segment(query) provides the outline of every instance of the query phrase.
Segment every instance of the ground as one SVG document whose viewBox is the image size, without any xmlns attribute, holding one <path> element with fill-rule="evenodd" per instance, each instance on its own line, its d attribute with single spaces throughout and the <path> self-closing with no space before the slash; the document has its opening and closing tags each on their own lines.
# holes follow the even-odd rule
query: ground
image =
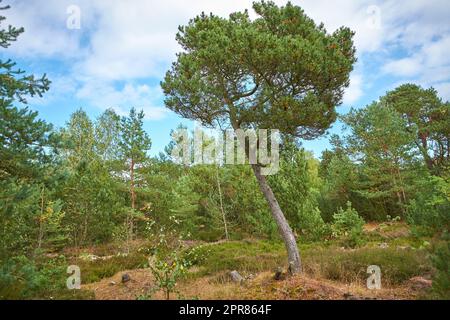
<svg viewBox="0 0 450 320">
<path fill-rule="evenodd" d="M 317 299 L 323 300 L 392 299 L 416 299 L 425 297 L 431 283 L 432 269 L 426 247 L 429 242 L 412 237 L 407 226 L 401 223 L 389 224 L 369 224 L 365 226 L 366 238 L 370 240 L 358 248 L 341 247 L 339 243 L 320 243 L 300 244 L 300 250 L 303 256 L 304 272 L 300 275 L 283 277 L 279 280 L 274 280 L 274 271 L 285 263 L 284 247 L 281 243 L 251 239 L 210 244 L 202 244 L 200 251 L 206 258 L 191 269 L 185 279 L 178 281 L 177 292 L 171 295 L 171 299 L 273 299 L 294 300 Z M 117 257 L 105 254 L 103 258 L 92 255 L 87 258 L 93 260 L 82 267 L 86 272 L 82 289 L 94 293 L 95 299 L 105 300 L 165 299 L 163 293 L 157 290 L 152 274 L 146 267 L 142 246 L 136 245 L 134 253 L 127 257 Z M 380 265 L 382 272 L 382 288 L 378 290 L 370 290 L 366 288 L 367 268 L 371 264 Z M 229 276 L 231 270 L 237 270 L 246 280 L 242 283 L 234 283 Z M 121 278 L 125 274 L 129 275 L 130 281 L 123 283 Z M 96 253 L 110 253 L 110 251 L 97 249 Z M 82 255 L 86 261 L 86 250 Z M 199 243 L 189 243 L 190 247 Z"/>
<path fill-rule="evenodd" d="M 274 280 L 272 272 L 264 272 L 259 274 L 253 279 L 242 285 L 230 282 L 226 283 L 220 283 L 213 277 L 204 277 L 194 280 L 181 282 L 178 289 L 182 298 L 189 299 L 214 300 L 254 300 L 328 300 L 387 299 L 392 300 L 415 299 L 420 297 L 420 291 L 413 290 L 409 285 L 373 290 L 369 290 L 363 286 L 352 284 L 348 285 L 323 279 L 313 279 L 309 277 L 300 275 L 291 277 L 281 281 Z M 134 300 L 138 297 L 143 296 L 154 285 L 150 270 L 146 269 L 121 271 L 114 276 L 95 283 L 83 286 L 84 289 L 93 291 L 97 300 Z M 121 283 L 121 278 L 124 273 L 129 274 L 132 280 L 126 283 Z M 162 292 L 158 292 L 151 297 L 155 299 L 164 299 Z"/>
</svg>

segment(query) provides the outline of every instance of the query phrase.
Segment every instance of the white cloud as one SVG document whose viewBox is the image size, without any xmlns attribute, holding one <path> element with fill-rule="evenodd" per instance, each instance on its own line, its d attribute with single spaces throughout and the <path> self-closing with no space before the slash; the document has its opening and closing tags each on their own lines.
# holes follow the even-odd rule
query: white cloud
<svg viewBox="0 0 450 320">
<path fill-rule="evenodd" d="M 388 62 L 381 68 L 384 73 L 394 74 L 399 76 L 403 76 L 407 77 L 414 76 L 420 73 L 423 62 L 421 57 L 412 57 L 404 58 L 396 60 L 392 60 Z"/>
<path fill-rule="evenodd" d="M 401 78 L 403 82 L 413 82 L 426 87 L 434 86 L 438 91 L 440 95 L 445 94 L 447 86 L 442 84 L 450 79 L 450 50 L 450 27 L 449 33 L 443 37 L 437 40 L 431 40 L 418 48 L 411 56 L 390 61 L 382 67 L 382 72 Z"/>
<path fill-rule="evenodd" d="M 8 23 L 24 27 L 28 30 L 10 50 L 16 56 L 32 57 L 38 61 L 42 58 L 62 59 L 71 68 L 65 76 L 76 82 L 74 87 L 80 88 L 76 95 L 103 109 L 114 105 L 123 111 L 132 104 L 146 108 L 151 118 L 163 118 L 161 98 L 154 98 L 153 88 L 136 85 L 144 79 L 153 78 L 160 79 L 175 57 L 175 53 L 180 50 L 175 40 L 178 26 L 186 24 L 193 17 L 203 11 L 225 16 L 232 12 L 251 8 L 252 0 L 194 0 L 190 1 L 174 0 L 159 1 L 133 0 L 126 1 L 116 0 L 101 1 L 73 0 L 7 0 L 13 8 L 6 12 Z M 383 59 L 379 67 L 382 73 L 417 80 L 425 84 L 440 84 L 444 90 L 449 79 L 450 57 L 448 53 L 450 49 L 450 6 L 447 0 L 411 0 L 406 3 L 401 1 L 361 0 L 295 0 L 291 2 L 303 7 L 306 13 L 318 23 L 322 21 L 330 32 L 344 25 L 355 31 L 355 43 L 360 60 L 366 54 L 375 54 Z M 351 75 L 351 86 L 346 90 L 345 103 L 353 103 L 364 95 L 365 80 L 374 76 L 363 73 L 364 65 Z M 78 5 L 81 10 L 81 30 L 66 29 L 67 7 L 72 4 Z M 404 53 L 394 60 L 389 53 L 398 50 Z M 286 4 L 285 0 L 276 0 L 276 4 Z"/>
<path fill-rule="evenodd" d="M 81 44 L 83 36 L 91 29 L 86 26 L 92 25 L 94 20 L 93 12 L 89 10 L 83 11 L 82 20 L 84 28 L 80 30 L 72 29 L 67 28 L 67 20 L 69 16 L 67 9 L 74 1 L 81 7 L 89 7 L 89 1 L 85 0 L 72 1 L 68 0 L 48 0 L 44 1 L 36 0 L 8 0 L 1 3 L 11 5 L 10 9 L 2 12 L 7 18 L 6 23 L 18 27 L 24 27 L 25 32 L 21 34 L 17 41 L 12 44 L 8 51 L 16 55 L 31 58 L 29 57 L 68 59 L 80 57 L 82 53 L 83 49 Z"/>
<path fill-rule="evenodd" d="M 441 82 L 443 83 L 438 83 L 434 85 L 434 87 L 438 92 L 440 97 L 441 97 L 446 101 L 450 101 L 450 82 Z"/>
<path fill-rule="evenodd" d="M 363 80 L 362 75 L 358 73 L 352 73 L 350 77 L 350 85 L 345 92 L 344 96 L 343 103 L 348 105 L 349 104 L 355 103 L 363 94 L 363 88 L 362 90 Z"/>
<path fill-rule="evenodd" d="M 111 84 L 100 83 L 96 81 L 91 81 L 84 84 L 84 85 L 76 94 L 77 98 L 88 101 L 91 105 L 104 110 L 108 108 L 113 108 L 119 115 L 125 115 L 131 107 L 144 111 L 146 120 L 159 120 L 163 118 L 167 115 L 168 111 L 165 107 L 158 106 L 158 101 L 161 101 L 162 93 L 159 87 L 151 87 L 147 85 L 140 85 L 126 84 L 120 88 L 116 88 Z"/>
</svg>

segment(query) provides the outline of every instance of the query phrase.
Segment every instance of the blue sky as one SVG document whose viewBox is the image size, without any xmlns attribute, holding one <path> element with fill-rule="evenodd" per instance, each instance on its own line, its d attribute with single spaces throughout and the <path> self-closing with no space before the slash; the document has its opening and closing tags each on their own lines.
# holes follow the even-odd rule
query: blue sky
<svg viewBox="0 0 450 320">
<path fill-rule="evenodd" d="M 59 127 L 67 122 L 72 112 L 81 107 L 94 119 L 107 108 L 114 108 L 119 114 L 126 114 L 131 107 L 142 109 L 146 112 L 145 128 L 153 140 L 152 154 L 160 153 L 170 140 L 170 132 L 179 122 L 189 123 L 165 108 L 159 83 L 180 49 L 175 40 L 176 28 L 203 11 L 227 16 L 232 12 L 251 8 L 251 1 L 239 0 L 168 0 L 164 1 L 144 0 L 4 0 L 3 4 L 9 4 L 13 7 L 4 13 L 8 24 L 25 27 L 26 31 L 8 50 L 0 49 L 0 59 L 12 58 L 25 71 L 38 75 L 47 73 L 53 83 L 50 91 L 41 99 L 30 99 L 30 108 L 39 111 L 40 117 Z M 356 31 L 355 42 L 359 59 L 351 76 L 351 85 L 346 91 L 343 105 L 338 108 L 340 113 L 346 113 L 352 107 L 363 107 L 403 82 L 412 82 L 427 87 L 434 86 L 444 100 L 450 100 L 450 6 L 449 0 L 371 1 L 359 0 L 294 0 L 295 4 L 300 5 L 317 23 L 323 22 L 330 33 L 344 24 Z M 317 140 L 304 142 L 306 149 L 314 151 L 317 157 L 329 145 L 325 137 Z M 79 13 L 80 29 L 67 28 L 67 22 L 73 22 Z M 341 132 L 338 122 L 330 131 L 335 134 Z M 281 5 L 286 1 L 274 1 Z"/>
</svg>

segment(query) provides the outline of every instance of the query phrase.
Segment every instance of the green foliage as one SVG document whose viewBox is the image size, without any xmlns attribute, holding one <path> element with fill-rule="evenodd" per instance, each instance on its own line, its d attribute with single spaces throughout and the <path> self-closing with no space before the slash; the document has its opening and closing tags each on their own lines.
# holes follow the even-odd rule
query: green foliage
<svg viewBox="0 0 450 320">
<path fill-rule="evenodd" d="M 133 107 L 130 112 L 128 117 L 123 117 L 121 121 L 121 139 L 118 145 L 121 147 L 124 157 L 130 161 L 132 161 L 136 164 L 142 163 L 147 157 L 146 153 L 151 147 L 151 140 L 148 135 L 143 128 L 144 111 L 137 112 Z"/>
<path fill-rule="evenodd" d="M 174 217 L 170 217 L 173 223 L 172 227 L 166 228 L 151 228 L 155 225 L 149 225 L 149 231 L 152 232 L 152 238 L 156 237 L 157 243 L 154 254 L 149 259 L 149 267 L 154 278 L 157 288 L 163 291 L 166 299 L 170 300 L 170 294 L 174 292 L 178 293 L 176 289 L 177 282 L 184 277 L 194 261 L 196 262 L 201 261 L 195 249 L 188 252 L 185 252 L 183 247 L 182 238 L 173 227 L 173 225 L 178 224 L 178 220 Z"/>
<path fill-rule="evenodd" d="M 352 134 L 346 137 L 346 147 L 351 156 L 361 163 L 359 170 L 361 178 L 355 191 L 368 201 L 376 203 L 382 203 L 389 209 L 384 213 L 393 215 L 399 212 L 403 212 L 404 206 L 408 200 L 409 186 L 407 182 L 410 178 L 404 168 L 404 163 L 411 163 L 414 155 L 414 135 L 406 130 L 407 123 L 392 107 L 381 102 L 376 102 L 360 110 L 353 110 L 343 118 L 346 125 L 352 129 Z"/>
<path fill-rule="evenodd" d="M 383 286 L 402 284 L 411 278 L 431 272 L 432 266 L 426 250 L 413 249 L 379 248 L 366 247 L 349 250 L 345 250 L 332 244 L 326 246 L 317 243 L 300 246 L 303 253 L 304 271 L 307 275 L 320 277 L 332 280 L 341 281 L 348 284 L 358 282 L 364 285 L 368 276 L 366 272 L 368 266 L 374 264 L 380 266 L 382 273 L 382 282 Z M 232 242 L 210 245 L 205 245 L 197 248 L 201 252 L 208 252 L 205 258 L 195 265 L 200 269 L 190 277 L 198 277 L 206 275 L 219 274 L 233 270 L 238 270 L 241 274 L 246 275 L 269 270 L 274 270 L 284 263 L 285 256 L 283 244 L 279 242 L 256 241 Z"/>
<path fill-rule="evenodd" d="M 96 282 L 106 278 L 111 277 L 117 273 L 124 270 L 129 270 L 143 268 L 148 266 L 147 255 L 143 252 L 135 252 L 128 254 L 118 254 L 111 258 L 92 261 L 89 261 L 85 259 L 77 258 L 73 263 L 79 266 L 81 270 L 81 283 L 86 284 Z"/>
<path fill-rule="evenodd" d="M 125 203 L 120 190 L 119 181 L 112 176 L 110 172 L 112 168 L 109 162 L 105 162 L 96 151 L 99 144 L 104 147 L 105 140 L 101 139 L 95 139 L 95 132 L 102 131 L 102 123 L 93 123 L 84 111 L 78 110 L 72 116 L 67 126 L 62 133 L 66 146 L 62 156 L 62 161 L 65 166 L 66 174 L 66 181 L 60 186 L 59 195 L 64 203 L 63 209 L 65 213 L 64 223 L 67 227 L 71 242 L 76 245 L 106 241 L 112 238 L 115 225 L 123 220 Z"/>
<path fill-rule="evenodd" d="M 433 292 L 438 298 L 447 300 L 450 299 L 450 243 L 448 233 L 447 234 L 447 241 L 441 245 L 436 248 L 434 254 L 432 258 L 433 265 L 436 270 L 436 272 L 433 278 Z"/>
<path fill-rule="evenodd" d="M 284 7 L 263 1 L 254 3 L 255 20 L 246 12 L 234 13 L 227 18 L 202 14 L 180 28 L 177 38 L 183 49 L 162 83 L 167 107 L 186 118 L 198 120 L 205 125 L 238 128 L 278 128 L 283 135 L 280 172 L 268 180 L 286 217 L 303 244 L 305 271 L 331 279 L 349 282 L 366 279 L 365 268 L 372 263 L 381 266 L 385 284 L 400 284 L 412 277 L 432 270 L 424 248 L 433 243 L 429 238 L 449 230 L 449 103 L 439 98 L 436 91 L 409 84 L 402 85 L 364 108 L 353 109 L 342 118 L 349 134 L 330 138 L 334 149 L 324 152 L 320 163 L 309 153 L 296 145 L 294 138 L 312 139 L 324 133 L 336 119 L 335 107 L 340 104 L 356 58 L 350 29 L 340 28 L 331 34 L 308 18 L 300 7 L 288 3 Z M 149 266 L 158 286 L 169 297 L 192 264 L 199 268 L 192 276 L 227 272 L 233 269 L 249 273 L 269 270 L 282 265 L 286 257 L 277 229 L 251 168 L 247 166 L 176 165 L 169 156 L 149 157 L 151 139 L 144 129 L 145 114 L 132 108 L 127 117 L 120 117 L 110 108 L 97 119 L 90 119 L 85 110 L 77 110 L 61 130 L 56 131 L 27 106 L 27 97 L 42 96 L 51 84 L 45 76 L 37 78 L 17 69 L 13 60 L 0 61 L 0 299 L 67 298 L 93 298 L 91 293 L 66 291 L 65 285 L 67 261 L 64 257 L 48 258 L 47 252 L 60 254 L 63 247 L 105 244 L 115 240 L 128 245 L 136 234 L 150 238 L 153 245 L 142 250 L 91 261 L 71 257 L 69 261 L 82 267 L 82 283 L 96 282 L 124 270 Z M 436 297 L 449 298 L 449 248 L 446 242 L 437 247 L 432 258 L 435 271 L 433 293 Z M 0 47 L 6 49 L 24 30 L 10 26 L 0 29 Z M 357 247 L 364 241 L 391 241 L 389 249 L 366 247 L 353 250 L 338 249 L 333 245 Z M 363 220 L 385 220 L 378 233 L 363 236 Z M 205 244 L 188 250 L 179 234 L 187 235 L 183 239 L 213 242 L 225 239 L 256 239 Z M 405 217 L 412 226 L 412 236 L 399 236 L 394 222 Z M 394 245 L 406 245 L 417 249 L 396 250 Z M 308 241 L 324 241 L 313 248 Z M 174 141 L 167 148 L 168 154 L 174 148 Z"/>
<path fill-rule="evenodd" d="M 41 257 L 34 261 L 24 256 L 18 256 L 8 260 L 1 264 L 0 269 L 0 299 L 14 300 L 21 299 L 92 299 L 90 294 L 82 290 L 75 292 L 67 290 L 66 285 L 67 274 L 66 271 L 68 264 L 63 255 L 52 259 L 48 259 Z"/>
<path fill-rule="evenodd" d="M 256 20 L 251 20 L 248 12 L 236 12 L 227 19 L 216 16 L 203 14 L 192 19 L 188 25 L 180 27 L 176 39 L 185 50 L 181 53 L 162 83 L 166 98 L 165 103 L 171 109 L 186 118 L 197 120 L 205 125 L 212 126 L 216 125 L 216 120 L 231 124 L 235 128 L 240 127 L 277 128 L 283 133 L 306 137 L 314 137 L 323 133 L 336 118 L 335 107 L 342 101 L 343 89 L 348 85 L 350 72 L 356 59 L 352 39 L 353 33 L 347 28 L 340 28 L 332 34 L 328 34 L 322 24 L 318 26 L 300 8 L 289 3 L 285 6 L 279 7 L 272 2 L 255 2 L 253 8 L 258 16 Z"/>
<path fill-rule="evenodd" d="M 438 93 L 434 88 L 424 89 L 417 85 L 411 84 L 404 84 L 394 90 L 387 93 L 383 100 L 397 111 L 403 118 L 407 120 L 406 130 L 414 134 L 415 143 L 419 150 L 423 160 L 430 173 L 438 175 L 442 175 L 448 167 L 448 162 L 450 150 L 444 146 L 449 144 L 450 134 L 448 121 L 450 114 L 450 103 L 445 103 L 438 97 Z"/>
<path fill-rule="evenodd" d="M 333 223 L 332 228 L 333 236 L 338 237 L 344 238 L 349 246 L 355 246 L 361 243 L 361 238 L 363 231 L 364 222 L 363 218 L 359 216 L 358 212 L 354 209 L 352 207 L 349 201 L 346 209 L 339 208 L 338 212 L 333 215 Z"/>
<path fill-rule="evenodd" d="M 274 269 L 283 264 L 286 257 L 284 250 L 283 244 L 277 241 L 245 241 L 241 242 L 233 241 L 217 244 L 204 245 L 197 248 L 199 255 L 205 258 L 195 263 L 200 268 L 194 276 L 210 275 L 215 273 L 233 270 L 249 273 Z"/>
<path fill-rule="evenodd" d="M 433 231 L 442 230 L 449 230 L 450 224 L 450 185 L 448 181 L 440 177 L 427 175 L 424 179 L 418 182 L 418 189 L 420 190 L 417 194 L 415 199 L 411 200 L 407 208 L 408 216 L 408 221 L 413 225 L 429 228 Z"/>
<path fill-rule="evenodd" d="M 358 281 L 364 286 L 368 277 L 366 270 L 369 265 L 378 265 L 381 269 L 381 274 L 382 286 L 393 285 L 404 283 L 411 278 L 415 276 L 419 276 L 431 271 L 432 269 L 426 250 L 386 248 L 374 248 L 366 247 L 353 250 L 344 250 L 334 247 L 327 248 L 318 248 L 305 251 L 304 257 L 306 272 L 321 276 L 328 279 L 350 283 L 354 283 Z"/>
<path fill-rule="evenodd" d="M 333 150 L 324 153 L 319 173 L 325 181 L 319 200 L 320 208 L 327 221 L 330 213 L 346 201 L 350 201 L 362 216 L 368 220 L 383 220 L 387 215 L 399 216 L 403 219 L 420 220 L 420 215 L 430 215 L 430 223 L 434 223 L 437 207 L 445 210 L 445 205 L 440 204 L 435 207 L 430 204 L 436 192 L 426 192 L 422 190 L 433 190 L 433 174 L 445 179 L 448 162 L 448 148 L 444 147 L 449 139 L 448 125 L 445 125 L 448 112 L 448 104 L 441 101 L 434 89 L 423 89 L 415 85 L 405 84 L 392 91 L 364 108 L 351 110 L 348 114 L 342 117 L 343 121 L 350 133 L 340 138 L 335 136 L 332 138 Z"/>
<path fill-rule="evenodd" d="M 15 64 L 10 61 L 0 61 L 0 202 L 0 226 L 2 230 L 0 237 L 0 266 L 14 256 L 21 256 L 31 251 L 37 238 L 36 225 L 36 217 L 39 211 L 40 186 L 44 183 L 51 184 L 51 178 L 45 177 L 51 173 L 49 169 L 50 164 L 53 159 L 51 150 L 57 146 L 57 137 L 52 134 L 51 126 L 42 121 L 37 119 L 37 113 L 29 111 L 27 107 L 19 108 L 12 105 L 15 100 L 26 104 L 26 96 L 41 96 L 48 88 L 49 82 L 44 76 L 40 80 L 30 76 L 25 76 L 21 70 L 13 70 Z M 4 48 L 8 47 L 11 41 L 15 41 L 23 30 L 10 27 L 6 29 L 0 29 L 0 45 Z M 4 17 L 0 16 L 0 22 L 4 21 Z M 0 10 L 9 8 L 5 7 Z"/>
<path fill-rule="evenodd" d="M 34 220 L 39 211 L 38 203 L 39 199 L 39 190 L 35 185 L 25 184 L 15 180 L 0 180 L 0 224 L 2 231 L 0 234 L 0 261 L 7 259 L 15 255 L 22 255 L 31 251 L 33 247 L 33 235 L 36 224 Z"/>
<path fill-rule="evenodd" d="M 276 175 L 269 177 L 269 181 L 283 211 L 291 226 L 300 233 L 304 239 L 311 240 L 316 240 L 323 239 L 326 233 L 326 226 L 317 207 L 317 199 L 316 191 L 318 187 L 317 175 L 317 171 L 314 171 L 315 159 L 309 154 L 302 149 L 298 148 L 293 141 L 285 140 L 283 146 L 281 153 L 280 170 Z"/>
</svg>

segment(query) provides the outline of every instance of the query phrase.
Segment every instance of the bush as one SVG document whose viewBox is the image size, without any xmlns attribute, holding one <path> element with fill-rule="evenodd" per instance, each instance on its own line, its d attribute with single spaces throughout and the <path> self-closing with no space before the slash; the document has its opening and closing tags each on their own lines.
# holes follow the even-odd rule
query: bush
<svg viewBox="0 0 450 320">
<path fill-rule="evenodd" d="M 428 192 L 421 192 L 417 194 L 416 198 L 409 203 L 407 207 L 407 218 L 409 223 L 416 226 L 430 229 L 430 233 L 439 230 L 448 230 L 450 222 L 450 200 L 448 191 L 450 188 L 449 182 L 440 177 L 432 176 L 420 182 L 420 190 L 425 190 Z"/>
<path fill-rule="evenodd" d="M 314 208 L 308 213 L 302 215 L 302 228 L 301 230 L 303 235 L 306 240 L 316 241 L 324 239 L 329 233 L 329 228 L 327 224 L 323 221 L 322 217 L 318 208 Z"/>
<path fill-rule="evenodd" d="M 346 210 L 339 208 L 338 212 L 333 215 L 333 219 L 332 232 L 334 237 L 339 238 L 343 238 L 345 244 L 352 247 L 359 245 L 362 241 L 362 236 L 364 223 L 365 223 L 363 218 L 359 216 L 358 212 L 354 209 L 352 207 L 350 202 L 348 202 Z"/>
<path fill-rule="evenodd" d="M 66 287 L 66 280 L 68 276 L 66 272 L 68 265 L 64 256 L 62 256 L 39 263 L 40 257 L 35 262 L 24 256 L 18 256 L 1 263 L 0 268 L 0 300 L 5 299 L 9 300 L 28 299 L 88 299 L 93 298 L 91 293 L 81 290 L 68 290 Z"/>
<path fill-rule="evenodd" d="M 450 299 L 450 241 L 447 240 L 444 244 L 438 247 L 432 257 L 432 262 L 436 272 L 433 278 L 433 286 L 432 291 L 435 296 L 440 299 Z"/>
</svg>

